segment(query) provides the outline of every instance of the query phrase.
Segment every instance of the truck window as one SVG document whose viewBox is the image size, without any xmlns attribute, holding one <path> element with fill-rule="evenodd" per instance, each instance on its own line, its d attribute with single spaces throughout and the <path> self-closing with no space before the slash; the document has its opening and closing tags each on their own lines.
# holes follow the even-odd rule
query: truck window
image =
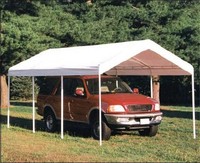
<svg viewBox="0 0 200 163">
<path fill-rule="evenodd" d="M 119 78 L 114 78 L 114 77 L 112 78 L 102 78 L 101 81 L 101 93 L 111 94 L 114 93 L 132 93 L 132 92 L 128 85 Z M 98 83 L 98 79 L 96 78 L 92 79 L 88 79 L 86 82 L 86 84 L 90 93 L 93 94 L 98 94 L 98 86 L 99 88 Z"/>
<path fill-rule="evenodd" d="M 42 79 L 41 78 L 41 82 L 39 86 L 40 86 L 39 94 L 46 95 L 47 95 L 51 94 L 53 90 L 57 84 L 59 80 L 58 78 L 50 78 L 46 77 Z"/>
<path fill-rule="evenodd" d="M 64 78 L 63 84 L 65 85 L 63 85 L 64 89 L 64 95 L 67 96 L 75 96 L 75 93 L 76 89 L 81 89 L 84 91 L 82 92 L 86 92 L 83 90 L 85 90 L 84 88 L 83 81 L 81 79 L 75 78 Z M 61 93 L 61 86 L 59 83 L 59 88 L 57 90 L 56 95 L 60 95 Z"/>
</svg>

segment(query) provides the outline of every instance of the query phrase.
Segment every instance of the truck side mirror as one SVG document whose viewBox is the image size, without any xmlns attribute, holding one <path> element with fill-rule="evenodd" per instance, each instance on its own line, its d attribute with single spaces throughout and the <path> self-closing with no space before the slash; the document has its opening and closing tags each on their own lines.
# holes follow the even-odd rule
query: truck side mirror
<svg viewBox="0 0 200 163">
<path fill-rule="evenodd" d="M 76 89 L 75 94 L 78 96 L 84 96 L 83 90 L 79 89 Z"/>
<path fill-rule="evenodd" d="M 133 93 L 139 94 L 139 89 L 137 88 L 133 88 Z"/>
</svg>

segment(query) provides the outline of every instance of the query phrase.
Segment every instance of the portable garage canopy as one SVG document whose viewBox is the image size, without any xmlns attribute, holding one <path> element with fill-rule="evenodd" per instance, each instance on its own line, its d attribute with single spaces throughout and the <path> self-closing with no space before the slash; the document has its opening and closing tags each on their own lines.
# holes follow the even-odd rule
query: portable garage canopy
<svg viewBox="0 0 200 163">
<path fill-rule="evenodd" d="M 49 49 L 42 52 L 10 68 L 8 72 L 9 80 L 10 84 L 10 76 L 32 76 L 34 81 L 34 76 L 61 76 L 61 80 L 63 76 L 72 75 L 99 75 L 99 88 L 101 84 L 101 74 L 105 73 L 109 75 L 145 75 L 150 76 L 157 75 L 161 76 L 163 75 L 167 76 L 176 75 L 190 75 L 192 82 L 192 97 L 193 119 L 193 135 L 196 139 L 195 118 L 194 74 L 194 69 L 192 65 L 186 62 L 172 53 L 151 40 L 147 39 L 147 40 L 134 41 L 115 43 L 96 45 L 84 46 L 61 48 Z M 63 89 L 61 89 L 61 138 L 63 138 Z M 99 92 L 99 108 L 101 108 L 101 92 Z M 8 127 L 9 125 L 9 107 L 8 109 Z M 100 117 L 100 123 L 101 121 L 101 109 L 99 109 Z M 61 86 L 63 86 L 63 80 L 61 81 Z M 33 111 L 35 106 L 33 101 Z M 101 133 L 100 135 L 100 145 L 101 143 Z M 100 127 L 100 134 L 101 132 L 101 125 Z M 34 92 L 33 95 L 34 98 Z M 34 120 L 34 114 L 33 117 Z M 33 126 L 34 129 L 34 123 Z"/>
</svg>

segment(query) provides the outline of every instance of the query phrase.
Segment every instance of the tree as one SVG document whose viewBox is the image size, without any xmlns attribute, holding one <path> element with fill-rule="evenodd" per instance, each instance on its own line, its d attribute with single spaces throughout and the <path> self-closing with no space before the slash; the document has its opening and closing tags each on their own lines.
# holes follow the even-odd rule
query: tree
<svg viewBox="0 0 200 163">
<path fill-rule="evenodd" d="M 8 97 L 7 99 L 8 95 L 7 93 L 8 91 L 8 90 L 6 82 L 6 76 L 4 75 L 0 75 L 0 93 L 1 91 L 0 96 L 0 108 L 6 108 L 8 103 Z"/>
<path fill-rule="evenodd" d="M 28 58 L 31 56 L 36 54 L 41 51 L 50 47 L 59 47 L 63 45 L 57 37 L 52 37 L 45 33 L 43 34 L 41 29 L 46 27 L 41 26 L 39 17 L 28 15 L 34 11 L 30 10 L 32 11 L 27 10 L 27 4 L 30 8 L 30 4 L 36 8 L 36 4 L 34 4 L 28 1 L 4 1 L 1 5 L 1 48 L 0 59 L 1 57 L 0 64 L 0 79 L 1 83 L 0 87 L 1 93 L 0 91 L 1 97 L 1 108 L 7 107 L 7 90 L 6 75 L 8 71 L 8 68 L 15 64 L 19 63 L 19 62 Z M 48 26 L 47 22 L 44 26 Z M 39 14 L 39 10 L 38 13 L 35 15 Z M 38 32 L 38 28 L 40 29 Z M 14 6 L 14 8 L 11 7 Z"/>
</svg>

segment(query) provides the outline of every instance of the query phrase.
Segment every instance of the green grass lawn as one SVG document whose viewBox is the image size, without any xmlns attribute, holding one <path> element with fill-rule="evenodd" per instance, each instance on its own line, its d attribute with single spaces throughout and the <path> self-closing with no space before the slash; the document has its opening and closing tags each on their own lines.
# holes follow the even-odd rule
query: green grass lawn
<svg viewBox="0 0 200 163">
<path fill-rule="evenodd" d="M 99 141 L 94 140 L 89 134 L 84 134 L 89 130 L 79 130 L 83 133 L 75 134 L 77 133 L 70 134 L 70 131 L 65 131 L 64 140 L 60 139 L 60 133 L 48 133 L 43 130 L 43 124 L 39 115 L 36 115 L 36 133 L 32 133 L 32 109 L 30 106 L 14 105 L 11 109 L 11 125 L 9 130 L 6 125 L 6 110 L 2 108 L 1 113 L 1 161 L 4 162 L 181 162 L 179 161 L 188 162 L 198 162 L 200 159 L 200 108 L 196 108 L 196 123 L 197 139 L 193 140 L 192 121 L 192 112 L 190 107 L 186 107 L 162 106 L 164 115 L 163 120 L 160 126 L 158 134 L 154 137 L 142 137 L 136 132 L 122 133 L 114 134 L 109 141 L 103 141 L 103 145 L 99 147 Z"/>
</svg>

